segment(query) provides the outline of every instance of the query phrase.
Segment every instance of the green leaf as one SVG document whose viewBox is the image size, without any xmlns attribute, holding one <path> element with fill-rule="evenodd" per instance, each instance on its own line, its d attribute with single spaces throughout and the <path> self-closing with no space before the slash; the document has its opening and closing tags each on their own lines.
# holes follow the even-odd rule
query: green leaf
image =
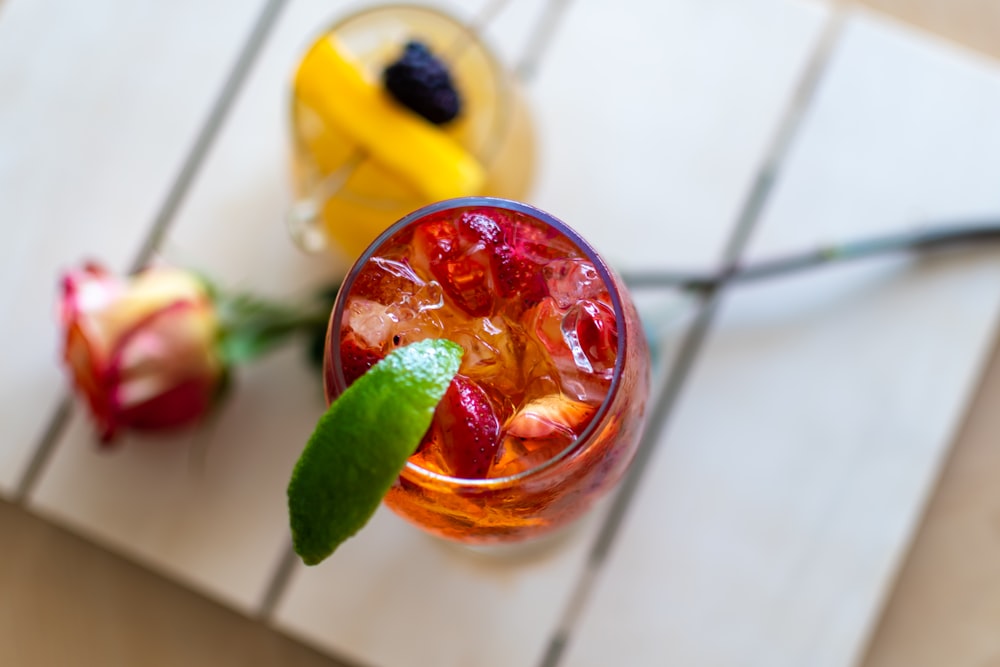
<svg viewBox="0 0 1000 667">
<path fill-rule="evenodd" d="M 308 566 L 319 563 L 367 523 L 429 428 L 435 409 L 458 370 L 463 350 L 458 344 L 445 340 L 425 340 L 395 350 L 352 384 L 328 409 L 319 422 L 294 469 L 288 489 L 290 523 L 295 551 Z"/>
<path fill-rule="evenodd" d="M 215 302 L 221 325 L 219 345 L 220 352 L 227 365 L 242 365 L 261 357 L 294 337 L 304 337 L 311 345 L 311 339 L 325 332 L 332 304 L 332 293 L 335 297 L 335 287 L 317 296 L 314 303 L 301 303 L 274 301 L 248 294 L 217 295 Z"/>
</svg>

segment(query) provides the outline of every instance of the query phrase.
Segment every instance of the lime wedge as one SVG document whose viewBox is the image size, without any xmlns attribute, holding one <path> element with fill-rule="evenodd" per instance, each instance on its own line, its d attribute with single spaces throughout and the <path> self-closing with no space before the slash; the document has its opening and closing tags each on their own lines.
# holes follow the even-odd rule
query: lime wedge
<svg viewBox="0 0 1000 667">
<path fill-rule="evenodd" d="M 425 340 L 394 350 L 357 380 L 333 402 L 322 417 L 295 466 L 288 489 L 290 524 L 295 551 L 308 566 L 318 564 L 367 523 L 429 428 L 435 409 L 458 370 L 463 350 L 458 344 L 447 340 Z"/>
</svg>

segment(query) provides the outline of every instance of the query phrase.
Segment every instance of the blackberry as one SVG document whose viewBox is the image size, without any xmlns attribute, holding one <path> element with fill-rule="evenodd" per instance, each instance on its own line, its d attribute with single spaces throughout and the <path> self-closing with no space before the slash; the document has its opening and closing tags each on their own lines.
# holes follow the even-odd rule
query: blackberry
<svg viewBox="0 0 1000 667">
<path fill-rule="evenodd" d="M 406 45 L 400 58 L 388 66 L 383 73 L 383 81 L 386 88 L 397 101 L 436 125 L 444 124 L 455 118 L 460 112 L 461 102 L 446 65 L 431 53 L 430 49 L 420 41 L 410 41 Z"/>
</svg>

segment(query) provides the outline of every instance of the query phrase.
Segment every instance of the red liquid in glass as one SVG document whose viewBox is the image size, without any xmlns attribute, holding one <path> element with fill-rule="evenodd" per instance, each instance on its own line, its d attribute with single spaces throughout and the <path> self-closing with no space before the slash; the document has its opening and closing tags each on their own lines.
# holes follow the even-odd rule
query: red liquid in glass
<svg viewBox="0 0 1000 667">
<path fill-rule="evenodd" d="M 345 283 L 330 331 L 330 344 L 340 363 L 327 363 L 327 392 L 331 398 L 394 348 L 427 338 L 449 338 L 466 349 L 459 372 L 436 412 L 431 428 L 385 501 L 395 511 L 433 533 L 466 542 L 508 541 L 544 532 L 579 515 L 621 476 L 637 445 L 648 388 L 648 351 L 630 298 L 597 256 L 570 237 L 571 232 L 539 211 L 497 200 L 477 200 L 491 205 L 440 204 L 395 230 L 357 265 Z"/>
</svg>

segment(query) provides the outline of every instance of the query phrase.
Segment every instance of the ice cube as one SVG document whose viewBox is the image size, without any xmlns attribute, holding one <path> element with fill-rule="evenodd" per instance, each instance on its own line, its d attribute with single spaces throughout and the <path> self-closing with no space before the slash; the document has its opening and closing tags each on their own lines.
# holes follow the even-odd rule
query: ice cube
<svg viewBox="0 0 1000 667">
<path fill-rule="evenodd" d="M 385 304 L 398 302 L 401 298 L 405 299 L 417 294 L 427 283 L 419 276 L 405 259 L 395 259 L 383 257 L 373 257 L 360 271 L 351 288 L 352 295 L 364 297 Z"/>
<path fill-rule="evenodd" d="M 562 322 L 563 338 L 571 349 L 575 363 L 584 372 L 595 373 L 610 380 L 617 355 L 618 341 L 616 320 L 612 308 L 603 302 L 584 299 L 576 303 L 567 310 Z"/>
<path fill-rule="evenodd" d="M 403 346 L 426 339 L 445 337 L 443 324 L 436 310 L 418 311 L 406 308 L 398 308 L 393 311 L 394 324 L 388 332 L 391 337 L 388 341 L 389 349 Z"/>
<path fill-rule="evenodd" d="M 444 293 L 442 287 L 437 281 L 431 280 L 423 285 L 413 297 L 412 301 L 418 312 L 423 312 L 440 309 L 444 306 Z"/>
<path fill-rule="evenodd" d="M 461 366 L 461 372 L 495 388 L 502 393 L 519 393 L 523 391 L 524 379 L 523 367 L 520 361 L 520 352 L 524 347 L 523 334 L 519 331 L 519 327 L 512 326 L 502 315 L 474 319 L 467 323 L 448 330 L 447 336 L 464 347 L 465 351 Z"/>
<path fill-rule="evenodd" d="M 490 471 L 490 477 L 494 478 L 512 476 L 537 467 L 543 464 L 557 455 L 571 443 L 576 437 L 560 432 L 555 432 L 550 437 L 535 439 L 527 439 L 508 434 L 503 436 L 493 466 Z"/>
<path fill-rule="evenodd" d="M 576 401 L 561 393 L 551 393 L 529 401 L 519 408 L 512 417 L 508 419 L 503 428 L 504 435 L 491 476 L 509 476 L 540 465 L 552 458 L 568 446 L 582 433 L 596 413 L 596 407 Z"/>
<path fill-rule="evenodd" d="M 367 347 L 375 349 L 382 349 L 384 342 L 389 338 L 391 329 L 395 326 L 396 322 L 388 306 L 366 298 L 354 298 L 349 301 L 346 308 L 347 314 L 345 319 L 349 328 Z"/>
<path fill-rule="evenodd" d="M 572 357 L 571 352 L 563 340 L 562 329 L 562 322 L 564 314 L 552 297 L 545 297 L 537 306 L 525 311 L 522 321 L 530 336 L 542 346 L 551 358 Z"/>
<path fill-rule="evenodd" d="M 535 307 L 525 312 L 524 320 L 530 339 L 540 350 L 563 392 L 575 399 L 590 404 L 600 404 L 607 391 L 613 369 L 614 357 L 611 358 L 611 367 L 607 366 L 606 348 L 611 341 L 604 310 L 599 306 L 591 306 L 600 302 L 581 302 L 566 310 L 559 308 L 553 297 L 548 297 Z M 616 347 L 617 341 L 616 335 L 613 340 Z"/>
<path fill-rule="evenodd" d="M 504 427 L 506 433 L 520 438 L 532 440 L 551 437 L 557 434 L 562 434 L 572 437 L 579 435 L 596 412 L 595 407 L 572 399 L 560 393 L 546 395 L 530 401 L 520 408 L 507 422 Z"/>
<path fill-rule="evenodd" d="M 549 294 L 553 297 L 560 308 L 568 308 L 582 299 L 596 299 L 603 298 L 607 300 L 607 288 L 603 280 L 592 263 L 585 259 L 579 258 L 553 259 L 543 267 L 542 272 Z"/>
</svg>

